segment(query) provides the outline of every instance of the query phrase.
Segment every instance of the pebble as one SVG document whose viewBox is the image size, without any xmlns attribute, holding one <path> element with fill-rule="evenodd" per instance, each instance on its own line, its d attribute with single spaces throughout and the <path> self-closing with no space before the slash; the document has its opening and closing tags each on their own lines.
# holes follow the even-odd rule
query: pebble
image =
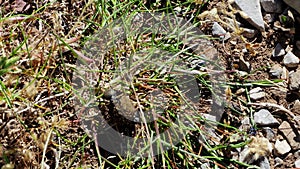
<svg viewBox="0 0 300 169">
<path fill-rule="evenodd" d="M 299 150 L 295 152 L 294 155 L 297 159 L 300 159 L 300 150 Z"/>
<path fill-rule="evenodd" d="M 300 149 L 300 145 L 299 138 L 296 137 L 298 137 L 293 130 L 290 125 L 287 121 L 283 121 L 281 125 L 280 125 L 278 129 L 283 133 L 290 145 L 293 150 L 298 150 Z"/>
<path fill-rule="evenodd" d="M 288 67 L 289 68 L 294 68 L 298 66 L 299 62 L 299 58 L 296 56 L 291 52 L 287 52 L 287 53 L 284 57 L 283 61 L 284 65 Z"/>
<path fill-rule="evenodd" d="M 280 43 L 278 43 L 272 52 L 272 56 L 275 57 L 277 57 L 285 55 L 285 51 L 283 47 L 282 47 Z"/>
<path fill-rule="evenodd" d="M 300 88 L 300 70 L 298 70 L 290 75 L 290 82 L 289 86 L 290 90 L 298 91 Z"/>
<path fill-rule="evenodd" d="M 300 168 L 300 159 L 299 159 L 295 161 L 295 166 L 296 168 Z"/>
<path fill-rule="evenodd" d="M 212 28 L 212 34 L 215 36 L 220 36 L 218 37 L 223 36 L 227 33 L 226 32 L 223 27 L 216 22 L 214 22 Z"/>
<path fill-rule="evenodd" d="M 267 109 L 263 109 L 259 110 L 260 111 L 254 113 L 254 120 L 257 125 L 264 126 L 270 126 L 279 125 L 279 123 Z"/>
<path fill-rule="evenodd" d="M 273 167 L 278 166 L 282 165 L 284 161 L 280 158 L 278 157 L 277 156 L 274 160 L 275 162 L 275 166 Z"/>
<path fill-rule="evenodd" d="M 261 0 L 254 0 L 248 1 L 250 0 L 234 0 L 235 5 L 241 10 L 243 14 L 240 15 L 245 19 L 251 24 L 255 27 L 262 32 L 265 30 L 263 17 L 262 16 L 260 3 L 259 1 Z M 244 14 L 248 17 L 243 17 L 243 15 Z"/>
<path fill-rule="evenodd" d="M 282 11 L 282 1 L 280 0 L 260 0 L 261 5 L 263 9 L 267 12 L 274 13 L 281 13 Z"/>
<path fill-rule="evenodd" d="M 298 114 L 300 115 L 300 101 L 298 100 L 296 100 L 293 105 L 293 108 L 291 110 L 293 113 Z"/>
<path fill-rule="evenodd" d="M 276 15 L 272 13 L 268 13 L 264 15 L 264 19 L 267 23 L 271 23 L 275 21 L 276 19 Z"/>
<path fill-rule="evenodd" d="M 289 77 L 289 71 L 285 68 L 287 67 L 283 67 L 282 71 L 283 70 L 281 77 L 281 79 L 288 79 Z"/>
<path fill-rule="evenodd" d="M 277 156 L 281 156 L 286 154 L 290 152 L 291 150 L 291 148 L 287 141 L 285 140 L 279 141 L 281 140 L 276 140 L 274 148 L 275 152 L 275 153 Z"/>
<path fill-rule="evenodd" d="M 283 72 L 283 69 L 281 65 L 280 64 L 276 64 L 272 66 L 269 72 L 271 75 L 271 76 L 279 79 L 281 76 Z"/>
<path fill-rule="evenodd" d="M 262 130 L 265 135 L 266 138 L 271 141 L 275 139 L 275 132 L 269 127 L 263 127 Z"/>
<path fill-rule="evenodd" d="M 266 94 L 265 93 L 262 89 L 263 88 L 258 87 L 256 88 L 255 88 L 249 91 L 250 97 L 252 100 L 257 100 L 262 98 L 265 97 Z"/>
<path fill-rule="evenodd" d="M 245 61 L 243 57 L 240 57 L 239 68 L 240 70 L 248 72 L 251 70 L 251 66 L 249 62 Z"/>
<path fill-rule="evenodd" d="M 298 0 L 283 0 L 286 4 L 293 8 L 299 13 L 300 13 L 300 1 Z"/>
<path fill-rule="evenodd" d="M 258 31 L 256 30 L 245 28 L 243 28 L 243 36 L 247 38 L 253 38 L 257 35 Z"/>
<path fill-rule="evenodd" d="M 259 165 L 260 169 L 270 169 L 271 168 L 270 165 L 268 158 L 264 157 L 263 158 L 260 162 Z"/>
</svg>

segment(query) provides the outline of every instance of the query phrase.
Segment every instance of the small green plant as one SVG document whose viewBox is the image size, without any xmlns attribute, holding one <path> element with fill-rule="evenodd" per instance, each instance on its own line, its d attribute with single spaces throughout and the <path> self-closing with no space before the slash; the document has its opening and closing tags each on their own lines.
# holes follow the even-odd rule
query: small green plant
<svg viewBox="0 0 300 169">
<path fill-rule="evenodd" d="M 20 58 L 21 57 L 15 56 L 10 58 L 5 57 L 1 57 L 0 60 L 0 76 L 5 75 L 3 74 L 7 73 L 11 71 L 11 66 L 15 64 Z"/>
</svg>

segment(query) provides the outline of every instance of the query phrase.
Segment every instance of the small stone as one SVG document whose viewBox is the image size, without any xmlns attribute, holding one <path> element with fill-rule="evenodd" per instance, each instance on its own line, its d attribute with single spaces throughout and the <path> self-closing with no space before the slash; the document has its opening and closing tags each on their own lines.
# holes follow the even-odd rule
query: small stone
<svg viewBox="0 0 300 169">
<path fill-rule="evenodd" d="M 249 91 L 250 97 L 252 100 L 257 100 L 262 98 L 265 97 L 266 94 L 265 93 L 262 89 L 263 88 L 258 87 L 256 88 L 255 88 Z"/>
<path fill-rule="evenodd" d="M 201 164 L 201 167 L 199 168 L 204 169 L 209 169 L 210 167 L 209 163 L 205 163 Z"/>
<path fill-rule="evenodd" d="M 300 88 L 300 70 L 298 70 L 290 75 L 290 82 L 289 86 L 290 90 L 298 91 Z"/>
<path fill-rule="evenodd" d="M 287 139 L 287 140 L 294 151 L 295 150 L 299 150 L 300 148 L 300 143 L 299 139 L 300 140 L 299 136 L 295 134 L 295 133 L 288 122 L 287 121 L 283 121 L 281 125 L 280 125 L 278 129 L 280 130 Z"/>
<path fill-rule="evenodd" d="M 299 58 L 296 56 L 291 52 L 287 52 L 287 53 L 284 57 L 283 61 L 284 65 L 290 68 L 294 68 L 298 66 L 299 62 Z"/>
<path fill-rule="evenodd" d="M 299 114 L 300 116 L 300 101 L 298 100 L 297 99 L 294 103 L 293 107 L 291 111 L 296 114 Z"/>
<path fill-rule="evenodd" d="M 244 93 L 246 90 L 247 89 L 241 88 L 236 91 L 236 95 L 240 95 Z"/>
<path fill-rule="evenodd" d="M 262 109 L 258 111 L 259 112 L 254 113 L 254 120 L 257 125 L 264 126 L 270 126 L 279 125 L 279 123 L 272 115 L 269 111 L 265 109 Z"/>
<path fill-rule="evenodd" d="M 265 135 L 265 136 L 269 141 L 270 139 L 270 141 L 275 139 L 275 132 L 269 127 L 263 127 L 262 130 Z"/>
<path fill-rule="evenodd" d="M 275 13 L 281 13 L 282 11 L 282 1 L 280 0 L 260 0 L 260 2 L 263 8 L 266 12 Z"/>
<path fill-rule="evenodd" d="M 282 66 L 280 64 L 277 64 L 273 65 L 269 72 L 271 75 L 271 76 L 279 79 L 281 76 L 283 72 Z"/>
<path fill-rule="evenodd" d="M 272 56 L 275 57 L 277 57 L 285 55 L 285 51 L 283 47 L 282 47 L 280 43 L 278 43 L 275 48 L 272 52 Z"/>
<path fill-rule="evenodd" d="M 234 1 L 235 5 L 242 11 L 240 13 L 242 17 L 248 21 L 251 24 L 259 30 L 262 31 L 264 31 L 265 27 L 264 28 L 264 23 L 261 11 L 261 8 L 259 0 L 251 0 L 253 1 L 245 0 L 236 0 Z"/>
<path fill-rule="evenodd" d="M 286 154 L 290 152 L 291 151 L 291 147 L 290 146 L 286 140 L 280 141 L 281 140 L 276 140 L 274 148 L 275 150 L 275 152 L 277 156 L 281 156 Z"/>
<path fill-rule="evenodd" d="M 299 159 L 295 161 L 295 166 L 296 168 L 300 168 L 300 159 Z"/>
<path fill-rule="evenodd" d="M 275 166 L 279 166 L 283 164 L 283 162 L 284 162 L 281 158 L 277 157 L 273 160 L 275 161 Z"/>
<path fill-rule="evenodd" d="M 285 79 L 284 80 L 288 79 L 289 75 L 289 71 L 285 68 L 287 67 L 283 67 L 282 69 L 283 71 L 281 77 L 281 79 Z"/>
<path fill-rule="evenodd" d="M 268 13 L 264 15 L 264 19 L 267 23 L 271 23 L 275 21 L 276 19 L 276 18 L 275 14 L 271 13 L 273 14 Z"/>
<path fill-rule="evenodd" d="M 299 150 L 295 152 L 294 155 L 297 159 L 300 159 L 300 150 Z"/>
<path fill-rule="evenodd" d="M 270 164 L 268 158 L 264 157 L 263 158 L 259 163 L 259 165 L 260 169 L 270 169 Z"/>
<path fill-rule="evenodd" d="M 203 113 L 202 116 L 206 119 L 210 121 L 212 121 L 216 122 L 217 121 L 217 117 L 213 115 L 205 113 Z"/>
<path fill-rule="evenodd" d="M 224 27 L 220 26 L 217 22 L 214 22 L 212 28 L 212 34 L 215 36 L 219 36 L 220 37 L 221 36 L 225 36 L 226 32 L 223 28 Z"/>
<path fill-rule="evenodd" d="M 245 28 L 243 28 L 243 36 L 247 38 L 253 38 L 257 35 L 258 31 L 256 30 Z"/>
<path fill-rule="evenodd" d="M 239 69 L 243 71 L 249 72 L 251 70 L 251 66 L 249 62 L 245 61 L 243 57 L 241 55 L 239 62 L 240 60 L 239 65 Z"/>
</svg>

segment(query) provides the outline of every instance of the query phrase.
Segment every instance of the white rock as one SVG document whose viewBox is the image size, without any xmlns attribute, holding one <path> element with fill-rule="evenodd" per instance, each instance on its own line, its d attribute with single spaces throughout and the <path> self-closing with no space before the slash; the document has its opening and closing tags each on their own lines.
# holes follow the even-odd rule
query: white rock
<svg viewBox="0 0 300 169">
<path fill-rule="evenodd" d="M 300 70 L 297 70 L 297 71 L 291 74 L 290 77 L 290 82 L 289 86 L 290 90 L 296 90 L 296 91 L 300 89 Z"/>
<path fill-rule="evenodd" d="M 299 159 L 295 161 L 295 166 L 296 168 L 300 168 L 300 159 Z"/>
<path fill-rule="evenodd" d="M 283 69 L 280 64 L 276 64 L 272 66 L 269 72 L 273 78 L 274 77 L 275 77 L 279 79 L 281 76 L 283 72 Z"/>
<path fill-rule="evenodd" d="M 279 127 L 278 128 L 283 134 L 289 143 L 292 149 L 295 150 L 299 150 L 300 148 L 300 142 L 297 140 L 299 136 L 296 134 L 291 126 L 287 121 L 283 121 Z"/>
<path fill-rule="evenodd" d="M 265 14 L 263 18 L 264 18 L 264 20 L 268 23 L 274 22 L 276 19 L 276 15 L 272 13 L 269 13 Z"/>
<path fill-rule="evenodd" d="M 266 12 L 275 13 L 281 13 L 282 11 L 282 1 L 280 0 L 260 0 L 261 5 Z"/>
<path fill-rule="evenodd" d="M 280 43 L 278 43 L 272 52 L 272 56 L 275 57 L 277 57 L 285 55 L 285 51 L 283 47 L 282 47 Z"/>
<path fill-rule="evenodd" d="M 300 159 L 300 150 L 299 150 L 295 152 L 294 155 L 297 159 Z"/>
<path fill-rule="evenodd" d="M 251 24 L 259 30 L 262 31 L 264 31 L 265 27 L 264 28 L 264 23 L 261 11 L 261 8 L 259 0 L 236 0 L 234 1 L 237 7 L 243 12 L 241 16 L 245 19 Z M 243 16 L 244 13 L 247 17 Z"/>
<path fill-rule="evenodd" d="M 263 160 L 260 161 L 259 165 L 260 169 L 270 169 L 271 168 L 270 165 L 268 158 L 264 157 L 263 156 Z"/>
<path fill-rule="evenodd" d="M 253 38 L 257 35 L 258 31 L 256 30 L 245 28 L 243 28 L 243 36 L 247 38 Z"/>
<path fill-rule="evenodd" d="M 278 166 L 282 165 L 284 161 L 280 158 L 278 157 L 277 156 L 274 160 L 275 162 L 275 166 L 273 167 Z"/>
<path fill-rule="evenodd" d="M 265 92 L 263 92 L 262 88 L 258 87 L 256 88 L 255 88 L 249 91 L 250 97 L 252 100 L 257 100 L 262 98 L 265 97 L 266 93 L 265 95 Z"/>
<path fill-rule="evenodd" d="M 290 68 L 294 68 L 298 66 L 299 62 L 299 58 L 296 56 L 291 52 L 287 52 L 287 53 L 284 57 L 283 61 L 284 65 Z"/>
<path fill-rule="evenodd" d="M 270 126 L 279 125 L 279 123 L 267 109 L 263 109 L 259 110 L 260 111 L 254 113 L 254 120 L 256 123 L 257 124 L 261 126 Z"/>
<path fill-rule="evenodd" d="M 223 36 L 227 33 L 226 32 L 223 28 L 224 27 L 220 26 L 217 22 L 214 22 L 212 28 L 212 34 L 215 36 Z"/>
<path fill-rule="evenodd" d="M 291 147 L 290 146 L 286 140 L 280 141 L 281 140 L 276 140 L 274 148 L 275 148 L 275 153 L 280 156 L 284 155 L 291 151 Z"/>
</svg>

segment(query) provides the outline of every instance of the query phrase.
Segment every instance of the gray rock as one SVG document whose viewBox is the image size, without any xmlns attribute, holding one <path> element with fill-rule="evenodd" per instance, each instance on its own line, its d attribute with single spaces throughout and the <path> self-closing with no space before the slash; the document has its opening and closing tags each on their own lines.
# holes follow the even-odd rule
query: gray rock
<svg viewBox="0 0 300 169">
<path fill-rule="evenodd" d="M 299 150 L 294 153 L 295 158 L 300 159 L 300 150 Z"/>
<path fill-rule="evenodd" d="M 243 57 L 240 57 L 239 68 L 239 69 L 243 71 L 250 72 L 251 68 L 251 66 L 249 62 L 245 61 Z"/>
<path fill-rule="evenodd" d="M 278 157 L 277 156 L 274 160 L 275 162 L 275 166 L 274 167 L 282 165 L 284 161 L 280 158 Z"/>
<path fill-rule="evenodd" d="M 287 121 L 283 121 L 281 125 L 280 125 L 278 129 L 280 130 L 287 139 L 287 141 L 288 141 L 290 145 L 293 150 L 299 150 L 300 148 L 299 135 L 296 135 L 295 133 L 288 122 Z"/>
<path fill-rule="evenodd" d="M 291 151 L 291 147 L 290 146 L 286 140 L 280 141 L 281 140 L 276 140 L 274 147 L 275 153 L 277 156 L 281 156 L 286 154 L 290 152 Z"/>
<path fill-rule="evenodd" d="M 214 22 L 212 28 L 212 34 L 215 36 L 220 36 L 218 37 L 222 36 L 225 36 L 226 32 L 221 25 L 220 25 L 216 22 Z"/>
<path fill-rule="evenodd" d="M 296 56 L 291 52 L 287 52 L 287 53 L 284 57 L 283 61 L 284 65 L 288 67 L 289 68 L 294 68 L 298 66 L 299 62 L 299 58 Z"/>
<path fill-rule="evenodd" d="M 260 161 L 259 165 L 260 169 L 270 169 L 270 165 L 269 160 L 265 157 L 262 158 L 264 159 Z"/>
<path fill-rule="evenodd" d="M 201 169 L 209 169 L 210 168 L 209 165 L 210 167 L 209 163 L 205 163 L 201 164 Z"/>
<path fill-rule="evenodd" d="M 263 109 L 259 110 L 260 111 L 254 113 L 254 120 L 257 125 L 264 126 L 270 126 L 279 125 L 279 123 L 268 110 L 264 109 Z"/>
<path fill-rule="evenodd" d="M 283 0 L 286 4 L 293 8 L 299 13 L 300 13 L 300 1 L 298 0 Z"/>
<path fill-rule="evenodd" d="M 280 64 L 276 64 L 272 66 L 269 72 L 271 75 L 271 76 L 279 79 L 281 76 L 283 72 L 283 69 L 281 65 Z"/>
<path fill-rule="evenodd" d="M 243 36 L 247 38 L 253 38 L 257 35 L 258 31 L 256 30 L 245 28 L 243 28 Z"/>
<path fill-rule="evenodd" d="M 274 13 L 281 13 L 282 11 L 282 1 L 280 0 L 260 0 L 261 5 L 263 9 L 267 12 Z"/>
<path fill-rule="evenodd" d="M 263 127 L 262 130 L 265 135 L 265 136 L 269 141 L 270 139 L 270 141 L 275 139 L 275 132 L 269 127 Z"/>
<path fill-rule="evenodd" d="M 255 88 L 249 91 L 250 97 L 252 100 L 257 100 L 262 98 L 265 97 L 266 94 L 265 93 L 262 89 L 263 88 L 258 87 L 256 88 Z"/>
<path fill-rule="evenodd" d="M 275 57 L 277 57 L 285 55 L 285 51 L 283 47 L 282 47 L 280 43 L 278 43 L 272 52 L 272 56 Z"/>
<path fill-rule="evenodd" d="M 281 77 L 281 79 L 288 79 L 289 75 L 289 71 L 285 68 L 287 67 L 283 67 L 282 71 L 283 70 Z"/>
<path fill-rule="evenodd" d="M 268 23 L 274 22 L 276 19 L 276 15 L 272 13 L 269 13 L 265 14 L 263 18 L 264 18 L 264 20 Z"/>
<path fill-rule="evenodd" d="M 290 77 L 290 82 L 289 86 L 290 90 L 293 90 L 298 91 L 300 88 L 300 70 L 297 70 L 297 71 L 291 74 Z"/>
<path fill-rule="evenodd" d="M 291 111 L 296 114 L 300 114 L 300 101 L 298 100 L 297 99 L 294 103 L 293 108 L 292 107 Z"/>
<path fill-rule="evenodd" d="M 216 22 L 214 22 L 212 28 L 212 32 L 213 36 L 219 37 L 220 39 L 225 41 L 229 39 L 230 37 L 231 39 L 231 37 L 230 33 L 225 31 L 221 25 L 220 25 Z"/>
<path fill-rule="evenodd" d="M 264 23 L 261 11 L 261 8 L 259 0 L 235 0 L 235 5 L 242 11 L 241 16 L 245 19 L 251 24 L 259 30 L 262 31 L 264 31 L 265 27 L 264 28 Z"/>
<path fill-rule="evenodd" d="M 295 166 L 296 168 L 300 168 L 300 159 L 299 159 L 295 161 Z"/>
</svg>

